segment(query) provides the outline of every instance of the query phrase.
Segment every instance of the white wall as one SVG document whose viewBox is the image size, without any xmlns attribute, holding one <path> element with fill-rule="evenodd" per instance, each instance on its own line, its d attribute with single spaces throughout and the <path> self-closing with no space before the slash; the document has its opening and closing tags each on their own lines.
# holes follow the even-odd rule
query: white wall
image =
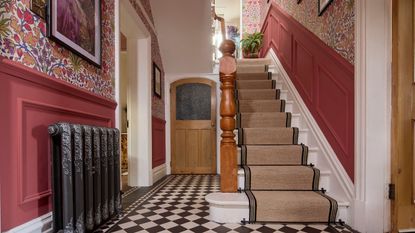
<svg viewBox="0 0 415 233">
<path fill-rule="evenodd" d="M 220 139 L 221 139 L 220 135 L 222 132 L 220 128 L 220 117 L 219 113 L 220 101 L 220 93 L 221 95 L 220 87 L 219 74 L 196 74 L 186 73 L 188 74 L 183 74 L 165 75 L 165 93 L 170 93 L 170 87 L 172 83 L 179 80 L 189 78 L 205 78 L 216 82 L 217 94 L 216 102 L 217 110 L 216 108 L 217 116 L 216 124 L 217 130 L 217 148 L 216 152 L 217 162 L 217 173 L 220 174 Z M 170 112 L 171 114 L 170 107 L 170 94 L 165 95 L 165 102 L 166 124 L 166 154 L 167 174 L 171 174 L 171 169 L 170 165 L 171 159 L 171 123 L 170 116 L 171 118 Z"/>
<path fill-rule="evenodd" d="M 165 73 L 208 73 L 212 72 L 212 56 L 211 13 L 210 0 L 152 0 L 151 5 L 160 47 Z"/>
</svg>

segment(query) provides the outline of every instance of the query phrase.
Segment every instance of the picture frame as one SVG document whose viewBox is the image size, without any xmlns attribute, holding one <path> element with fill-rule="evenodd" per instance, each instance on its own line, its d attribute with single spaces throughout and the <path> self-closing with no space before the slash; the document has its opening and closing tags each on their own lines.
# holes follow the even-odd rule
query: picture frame
<svg viewBox="0 0 415 233">
<path fill-rule="evenodd" d="M 318 16 L 320 16 L 326 11 L 329 6 L 333 1 L 334 0 L 318 0 Z"/>
<path fill-rule="evenodd" d="M 30 10 L 36 14 L 38 16 L 43 19 L 47 18 L 46 17 L 46 0 L 31 0 L 30 3 Z"/>
<path fill-rule="evenodd" d="M 161 71 L 159 67 L 153 62 L 153 91 L 154 95 L 160 98 L 162 97 L 162 86 Z"/>
<path fill-rule="evenodd" d="M 48 0 L 47 11 L 47 27 L 48 37 L 99 68 L 101 67 L 101 0 L 80 0 L 76 1 L 70 0 Z"/>
</svg>

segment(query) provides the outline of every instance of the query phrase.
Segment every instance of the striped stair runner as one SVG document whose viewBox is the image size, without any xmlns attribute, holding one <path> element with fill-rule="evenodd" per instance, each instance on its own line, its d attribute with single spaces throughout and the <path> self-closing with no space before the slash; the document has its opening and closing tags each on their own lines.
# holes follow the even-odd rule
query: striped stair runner
<svg viewBox="0 0 415 233">
<path fill-rule="evenodd" d="M 285 100 L 280 99 L 280 90 L 275 89 L 276 84 L 266 65 L 238 65 L 235 95 L 237 106 L 238 145 L 241 152 L 240 166 L 244 169 L 245 179 L 245 192 L 249 199 L 250 211 L 249 222 L 318 223 L 335 222 L 338 207 L 336 201 L 319 190 L 320 171 L 311 165 L 307 165 L 308 147 L 298 143 L 299 129 L 291 126 L 291 113 L 285 111 Z"/>
</svg>

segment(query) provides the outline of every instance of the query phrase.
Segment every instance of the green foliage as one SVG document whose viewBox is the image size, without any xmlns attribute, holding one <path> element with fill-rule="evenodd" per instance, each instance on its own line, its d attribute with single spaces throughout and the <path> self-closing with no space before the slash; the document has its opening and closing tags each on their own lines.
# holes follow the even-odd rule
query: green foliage
<svg viewBox="0 0 415 233">
<path fill-rule="evenodd" d="M 70 53 L 69 58 L 70 62 L 72 65 L 74 71 L 77 72 L 81 69 L 82 63 L 82 59 L 76 55 L 72 53 Z"/>
<path fill-rule="evenodd" d="M 254 53 L 258 53 L 258 51 L 262 48 L 263 44 L 263 33 L 259 32 L 254 32 L 256 33 L 248 34 L 241 40 L 241 45 L 243 50 L 247 52 Z"/>
<path fill-rule="evenodd" d="M 4 17 L 7 12 L 6 11 L 6 5 L 11 3 L 11 1 L 9 0 L 0 0 L 0 36 L 5 37 L 10 34 L 9 21 L 10 23 L 10 18 Z"/>
</svg>

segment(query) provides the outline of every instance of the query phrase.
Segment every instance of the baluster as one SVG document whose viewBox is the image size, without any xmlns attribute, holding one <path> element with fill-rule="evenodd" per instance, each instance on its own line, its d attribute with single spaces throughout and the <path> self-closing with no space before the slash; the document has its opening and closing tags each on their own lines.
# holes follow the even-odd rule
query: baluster
<svg viewBox="0 0 415 233">
<path fill-rule="evenodd" d="M 220 125 L 222 129 L 220 151 L 221 162 L 220 166 L 221 176 L 221 192 L 237 192 L 237 160 L 236 155 L 237 151 L 234 131 L 235 127 L 235 119 L 236 111 L 235 96 L 234 94 L 235 90 L 236 68 L 236 61 L 232 54 L 235 52 L 235 45 L 233 41 L 229 40 L 224 40 L 220 47 L 220 51 L 224 54 L 220 61 L 220 77 L 222 94 L 221 92 L 220 114 L 221 116 Z"/>
</svg>

